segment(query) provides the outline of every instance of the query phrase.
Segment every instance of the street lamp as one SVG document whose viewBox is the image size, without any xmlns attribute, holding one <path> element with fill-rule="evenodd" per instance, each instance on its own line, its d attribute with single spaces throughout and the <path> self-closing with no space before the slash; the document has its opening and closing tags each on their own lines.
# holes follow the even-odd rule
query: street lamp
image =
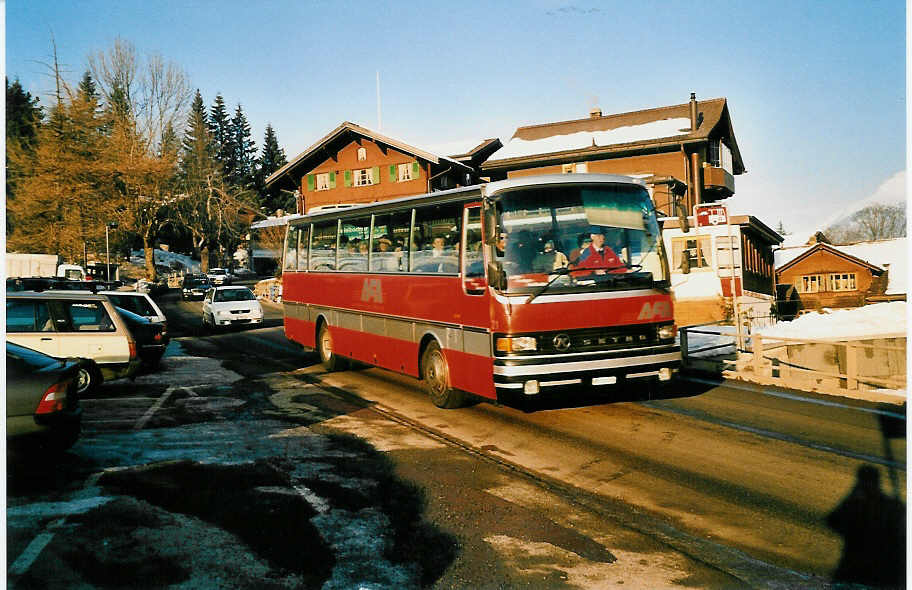
<svg viewBox="0 0 912 590">
<path fill-rule="evenodd" d="M 117 223 L 112 221 L 107 223 L 105 227 L 106 247 L 106 280 L 110 283 L 110 262 L 109 239 L 109 229 L 115 229 L 119 226 Z"/>
</svg>

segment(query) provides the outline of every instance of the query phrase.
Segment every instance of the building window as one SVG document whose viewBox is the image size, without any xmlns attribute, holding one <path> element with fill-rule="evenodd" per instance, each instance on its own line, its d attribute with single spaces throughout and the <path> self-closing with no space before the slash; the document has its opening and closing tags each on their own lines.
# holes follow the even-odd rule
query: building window
<svg viewBox="0 0 912 590">
<path fill-rule="evenodd" d="M 578 173 L 586 173 L 588 172 L 588 168 L 587 163 L 580 163 L 575 165 L 575 172 Z"/>
<path fill-rule="evenodd" d="M 562 173 L 565 174 L 570 174 L 574 173 L 575 168 L 575 164 L 563 164 L 562 167 Z"/>
<path fill-rule="evenodd" d="M 829 290 L 834 291 L 851 291 L 856 290 L 856 273 L 836 273 L 829 275 Z"/>
<path fill-rule="evenodd" d="M 329 190 L 330 186 L 330 177 L 329 173 L 320 173 L 316 175 L 316 189 L 314 190 L 320 191 L 325 190 Z"/>
<path fill-rule="evenodd" d="M 366 148 L 362 147 L 360 147 L 357 151 L 357 157 L 358 161 L 364 161 L 367 159 Z"/>
<path fill-rule="evenodd" d="M 354 186 L 364 186 L 373 184 L 373 177 L 370 169 L 357 169 L 353 171 L 354 175 Z"/>
<path fill-rule="evenodd" d="M 822 291 L 823 281 L 823 275 L 807 275 L 800 277 L 797 286 L 799 293 L 816 293 Z"/>
<path fill-rule="evenodd" d="M 403 164 L 398 164 L 398 181 L 400 182 L 413 180 L 412 171 L 412 167 L 411 163 L 407 163 Z"/>
<path fill-rule="evenodd" d="M 674 271 L 682 271 L 685 259 L 689 264 L 690 270 L 701 268 L 709 268 L 711 261 L 710 253 L 711 249 L 711 240 L 709 236 L 694 237 L 696 238 L 677 237 L 672 239 L 673 267 Z"/>
<path fill-rule="evenodd" d="M 733 164 L 731 151 L 725 143 L 721 140 L 713 140 L 709 142 L 708 161 L 710 165 L 721 168 L 733 175 Z"/>
</svg>

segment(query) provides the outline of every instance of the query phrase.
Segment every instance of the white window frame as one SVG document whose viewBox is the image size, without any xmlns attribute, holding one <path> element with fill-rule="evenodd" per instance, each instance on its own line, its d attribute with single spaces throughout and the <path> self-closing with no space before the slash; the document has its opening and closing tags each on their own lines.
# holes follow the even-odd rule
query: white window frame
<svg viewBox="0 0 912 590">
<path fill-rule="evenodd" d="M 330 190 L 330 173 L 317 173 L 316 176 L 315 190 L 317 191 Z"/>
<path fill-rule="evenodd" d="M 366 148 L 364 147 L 360 147 L 357 151 L 357 157 L 358 161 L 365 161 L 367 158 L 366 152 Z"/>
<path fill-rule="evenodd" d="M 853 291 L 857 290 L 857 286 L 856 273 L 831 273 L 829 276 L 829 290 L 834 291 Z"/>
<path fill-rule="evenodd" d="M 805 275 L 801 276 L 797 286 L 799 293 L 816 293 L 824 291 L 823 274 L 813 274 L 811 275 Z"/>
<path fill-rule="evenodd" d="M 369 167 L 364 169 L 357 169 L 353 170 L 353 185 L 357 187 L 360 186 L 374 185 L 372 171 Z"/>
<path fill-rule="evenodd" d="M 406 163 L 404 164 L 398 164 L 397 168 L 398 172 L 398 182 L 410 181 L 413 180 L 412 173 L 412 163 Z"/>
</svg>

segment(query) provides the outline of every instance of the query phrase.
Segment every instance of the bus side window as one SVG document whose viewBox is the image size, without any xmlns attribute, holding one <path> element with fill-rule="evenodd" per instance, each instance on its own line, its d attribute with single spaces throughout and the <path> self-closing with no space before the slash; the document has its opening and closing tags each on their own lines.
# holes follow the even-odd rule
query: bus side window
<svg viewBox="0 0 912 590">
<path fill-rule="evenodd" d="M 416 209 L 415 226 L 416 241 L 422 239 L 419 243 L 421 250 L 414 253 L 412 272 L 454 274 L 458 272 L 459 256 L 459 245 L 461 237 L 462 206 L 456 203 L 423 207 Z"/>
<path fill-rule="evenodd" d="M 339 270 L 346 271 L 367 271 L 368 265 L 370 217 L 342 221 L 342 238 L 344 238 L 345 246 L 340 245 L 339 257 Z"/>
<path fill-rule="evenodd" d="M 309 259 L 309 269 L 319 271 L 330 271 L 335 270 L 336 250 L 336 242 L 337 224 L 335 220 L 314 224 L 312 246 Z"/>
<path fill-rule="evenodd" d="M 376 215 L 374 219 L 374 231 L 372 239 L 372 254 L 370 264 L 370 271 L 393 272 L 404 271 L 408 270 L 409 252 L 408 246 L 411 217 L 411 211 Z"/>
<path fill-rule="evenodd" d="M 285 247 L 284 270 L 295 270 L 298 264 L 297 260 L 298 248 L 298 242 L 299 234 L 298 227 L 288 226 L 286 237 Z"/>
<path fill-rule="evenodd" d="M 297 261 L 297 270 L 307 270 L 307 256 L 309 240 L 309 232 L 310 226 L 308 225 L 298 226 L 299 234 L 298 252 Z"/>
</svg>

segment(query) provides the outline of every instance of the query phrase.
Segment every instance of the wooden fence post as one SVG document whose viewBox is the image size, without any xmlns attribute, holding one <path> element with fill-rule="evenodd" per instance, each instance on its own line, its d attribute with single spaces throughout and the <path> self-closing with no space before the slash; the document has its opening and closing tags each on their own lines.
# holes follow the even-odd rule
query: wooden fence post
<svg viewBox="0 0 912 590">
<path fill-rule="evenodd" d="M 760 376 L 763 364 L 763 347 L 762 336 L 759 334 L 754 334 L 752 338 L 754 374 Z"/>
<path fill-rule="evenodd" d="M 680 345 L 682 353 L 682 364 L 687 367 L 688 357 L 688 333 L 686 327 L 679 330 Z"/>
<path fill-rule="evenodd" d="M 858 383 L 857 379 L 858 375 L 857 348 L 847 342 L 845 343 L 846 355 L 846 374 L 847 378 L 846 383 L 846 388 L 850 390 L 858 390 Z"/>
</svg>

